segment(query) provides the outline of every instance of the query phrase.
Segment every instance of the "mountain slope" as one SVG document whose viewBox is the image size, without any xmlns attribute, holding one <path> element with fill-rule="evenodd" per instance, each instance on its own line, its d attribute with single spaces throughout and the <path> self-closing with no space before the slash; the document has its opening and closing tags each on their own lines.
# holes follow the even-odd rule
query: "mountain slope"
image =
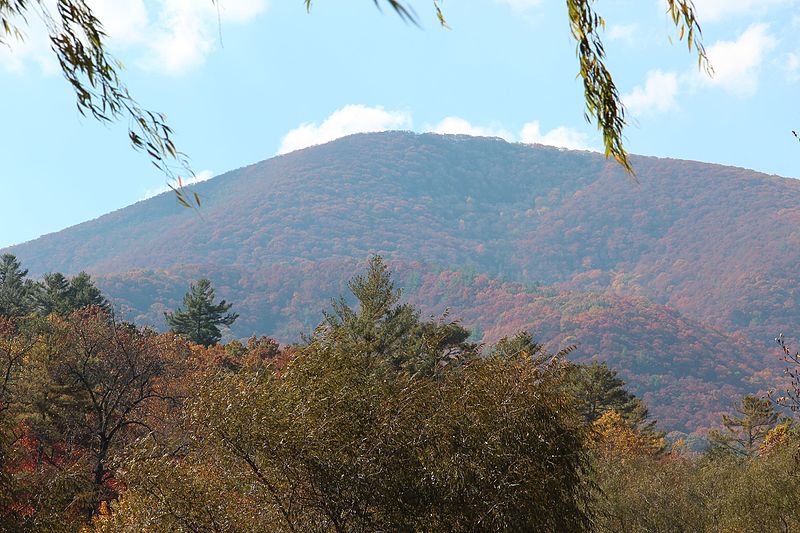
<svg viewBox="0 0 800 533">
<path fill-rule="evenodd" d="M 732 331 L 742 329 L 764 338 L 799 323 L 800 302 L 796 301 L 800 236 L 800 182 L 733 168 L 693 162 L 634 157 L 639 183 L 634 183 L 598 154 L 512 144 L 496 139 L 392 133 L 355 135 L 230 172 L 197 186 L 205 204 L 201 214 L 177 208 L 169 193 L 11 249 L 37 274 L 50 270 L 112 272 L 190 264 L 227 265 L 259 270 L 275 263 L 319 260 L 328 257 L 363 257 L 375 251 L 396 259 L 422 260 L 448 267 L 468 267 L 527 283 L 559 284 L 572 289 L 607 289 L 645 296 Z"/>
<path fill-rule="evenodd" d="M 32 272 L 89 270 L 129 316 L 158 325 L 163 311 L 175 306 L 190 280 L 211 275 L 222 296 L 236 302 L 242 316 L 234 334 L 275 334 L 286 341 L 313 327 L 328 298 L 346 291 L 345 281 L 368 255 L 379 252 L 399 268 L 410 299 L 432 313 L 447 305 L 488 341 L 526 326 L 538 330 L 542 339 L 581 343 L 582 356 L 609 359 L 674 427 L 703 422 L 703 410 L 725 409 L 736 394 L 769 386 L 776 372 L 769 343 L 778 331 L 794 332 L 800 324 L 800 302 L 797 298 L 800 233 L 800 182 L 740 169 L 687 161 L 634 157 L 638 184 L 598 154 L 507 143 L 498 139 L 391 132 L 356 135 L 235 170 L 196 186 L 205 203 L 200 213 L 179 208 L 169 193 L 11 249 Z M 458 274 L 456 287 L 439 278 Z"/>
</svg>

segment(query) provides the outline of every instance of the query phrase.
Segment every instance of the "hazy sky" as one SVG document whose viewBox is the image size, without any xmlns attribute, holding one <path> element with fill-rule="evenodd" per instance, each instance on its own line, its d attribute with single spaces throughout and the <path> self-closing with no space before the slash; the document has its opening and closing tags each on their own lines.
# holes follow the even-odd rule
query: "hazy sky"
<svg viewBox="0 0 800 533">
<path fill-rule="evenodd" d="M 166 113 L 180 149 L 190 156 L 193 168 L 204 178 L 288 151 L 359 131 L 398 129 L 501 136 L 511 141 L 596 149 L 603 145 L 595 127 L 585 123 L 573 41 L 569 37 L 565 5 L 562 0 L 447 0 L 442 3 L 451 30 L 439 29 L 430 0 L 413 0 L 422 28 L 402 23 L 390 10 L 378 11 L 369 0 L 317 0 L 308 15 L 301 0 L 221 0 L 219 14 L 208 0 L 90 0 L 111 37 L 110 49 L 126 66 L 125 81 L 143 106 Z M 800 8 L 796 0 L 696 0 L 715 74 L 712 80 L 698 72 L 696 57 L 689 54 L 667 17 L 663 0 L 601 0 L 595 4 L 608 23 L 606 35 L 609 63 L 634 121 L 627 131 L 627 148 L 635 153 L 730 164 L 800 178 L 800 146 L 789 132 L 800 127 Z M 40 30 L 34 23 L 24 43 L 0 48 L 0 92 L 3 101 L 0 134 L 0 247 L 30 239 L 100 215 L 150 196 L 164 188 L 165 178 L 127 144 L 125 124 L 109 127 L 79 116 L 72 92 L 59 74 Z"/>
</svg>

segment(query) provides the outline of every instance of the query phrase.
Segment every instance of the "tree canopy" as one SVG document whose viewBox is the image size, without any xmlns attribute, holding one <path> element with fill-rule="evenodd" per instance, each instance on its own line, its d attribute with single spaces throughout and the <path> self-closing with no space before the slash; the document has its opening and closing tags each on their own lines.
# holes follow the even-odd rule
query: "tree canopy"
<svg viewBox="0 0 800 533">
<path fill-rule="evenodd" d="M 777 426 L 780 419 L 780 414 L 771 400 L 753 395 L 746 395 L 735 409 L 733 414 L 722 414 L 722 420 L 723 430 L 713 430 L 708 434 L 713 449 L 720 452 L 732 453 L 738 456 L 751 457 L 756 455 L 769 432 Z"/>
<path fill-rule="evenodd" d="M 0 530 L 5 531 L 489 531 L 794 531 L 798 529 L 797 431 L 788 420 L 778 423 L 775 407 L 762 397 L 745 396 L 735 414 L 723 416 L 720 434 L 731 453 L 687 451 L 679 438 L 668 451 L 665 440 L 646 423 L 646 407 L 605 364 L 578 365 L 548 353 L 524 331 L 483 350 L 465 341 L 466 329 L 444 318 L 421 320 L 419 311 L 402 301 L 381 258 L 374 257 L 363 274 L 352 279 L 353 305 L 340 298 L 305 344 L 282 347 L 268 337 L 204 346 L 116 320 L 99 306 L 87 306 L 68 315 L 0 316 Z"/>
<path fill-rule="evenodd" d="M 0 316 L 11 317 L 22 317 L 32 314 L 37 314 L 45 317 L 54 314 L 64 317 L 88 306 L 96 306 L 106 311 L 111 311 L 111 305 L 94 282 L 89 274 L 82 272 L 71 278 L 59 272 L 46 273 L 40 281 L 35 281 L 28 278 L 28 270 L 23 268 L 19 260 L 12 254 L 0 255 Z"/>
</svg>

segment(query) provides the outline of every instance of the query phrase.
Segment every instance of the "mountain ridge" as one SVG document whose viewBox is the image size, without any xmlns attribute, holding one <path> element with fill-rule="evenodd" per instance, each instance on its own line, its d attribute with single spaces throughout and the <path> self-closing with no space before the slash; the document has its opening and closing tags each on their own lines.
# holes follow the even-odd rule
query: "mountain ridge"
<svg viewBox="0 0 800 533">
<path fill-rule="evenodd" d="M 715 410 L 700 390 L 723 387 L 727 402 L 739 393 L 771 387 L 780 372 L 770 342 L 780 330 L 792 335 L 800 322 L 800 302 L 795 291 L 800 279 L 800 182 L 727 166 L 634 155 L 638 185 L 599 153 L 508 143 L 499 139 L 386 132 L 355 135 L 236 169 L 195 186 L 203 200 L 201 214 L 177 207 L 174 197 L 166 193 L 10 249 L 32 273 L 87 270 L 130 317 L 162 327 L 160 314 L 176 304 L 191 279 L 208 275 L 219 288 L 217 293 L 238 305 L 242 317 L 233 335 L 273 334 L 286 341 L 313 327 L 327 298 L 346 292 L 346 281 L 370 254 L 379 253 L 397 267 L 410 299 L 431 314 L 448 305 L 489 341 L 516 328 L 534 328 L 560 342 L 577 332 L 584 337 L 582 357 L 609 359 L 675 428 L 710 422 L 701 412 Z M 609 311 L 583 312 L 579 308 L 606 301 Z M 660 344 L 648 355 L 648 328 Z M 696 406 L 684 413 L 678 406 L 694 397 Z M 689 397 L 679 392 L 681 378 L 692 392 Z M 444 279 L 454 273 L 461 279 L 455 286 Z M 625 350 L 641 353 L 636 360 L 622 355 Z M 625 335 L 624 317 L 635 334 Z"/>
</svg>

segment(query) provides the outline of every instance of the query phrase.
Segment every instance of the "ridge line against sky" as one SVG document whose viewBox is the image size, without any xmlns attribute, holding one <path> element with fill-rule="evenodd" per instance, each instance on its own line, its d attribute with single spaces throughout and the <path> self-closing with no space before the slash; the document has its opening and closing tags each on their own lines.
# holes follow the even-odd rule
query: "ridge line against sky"
<svg viewBox="0 0 800 533">
<path fill-rule="evenodd" d="M 189 155 L 200 180 L 281 153 L 359 132 L 399 129 L 496 136 L 515 142 L 535 142 L 571 148 L 596 149 L 603 145 L 598 132 L 582 120 L 582 90 L 563 4 L 541 0 L 485 0 L 444 5 L 451 31 L 438 28 L 427 1 L 414 2 L 423 25 L 421 30 L 363 3 L 316 2 L 310 15 L 299 5 L 261 0 L 222 0 L 217 11 L 209 0 L 89 0 L 109 33 L 111 50 L 128 67 L 123 74 L 133 93 L 148 107 L 166 112 L 180 148 Z M 727 164 L 798 177 L 798 146 L 789 131 L 800 127 L 800 114 L 793 99 L 800 82 L 800 47 L 792 38 L 800 28 L 799 0 L 695 0 L 715 78 L 705 77 L 683 45 L 669 44 L 674 31 L 666 17 L 663 0 L 600 0 L 596 9 L 606 17 L 609 63 L 633 120 L 626 133 L 629 152 Z M 125 144 L 124 125 L 105 127 L 77 116 L 71 94 L 48 52 L 43 30 L 33 24 L 24 42 L 0 50 L 0 78 L 8 110 L 0 141 L 3 147 L 0 246 L 21 242 L 103 214 L 163 190 L 165 180 Z"/>
</svg>

